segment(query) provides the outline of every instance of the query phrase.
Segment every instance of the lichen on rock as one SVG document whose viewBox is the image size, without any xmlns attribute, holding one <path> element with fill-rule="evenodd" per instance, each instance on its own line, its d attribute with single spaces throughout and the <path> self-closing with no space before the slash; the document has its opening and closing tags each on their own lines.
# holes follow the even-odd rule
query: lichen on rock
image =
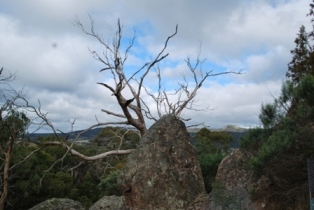
<svg viewBox="0 0 314 210">
<path fill-rule="evenodd" d="M 83 210 L 85 209 L 81 204 L 80 202 L 69 199 L 63 198 L 54 198 L 47 200 L 35 206 L 28 210 L 31 210 L 69 210 Z"/>
<path fill-rule="evenodd" d="M 211 193 L 211 209 L 222 209 L 222 206 L 229 207 L 229 209 L 247 209 L 252 210 L 263 209 L 259 207 L 262 204 L 253 202 L 250 198 L 250 191 L 251 187 L 254 182 L 253 177 L 253 172 L 247 168 L 247 154 L 240 150 L 235 150 L 235 151 L 223 159 L 220 164 L 216 176 L 215 181 L 216 186 L 213 187 L 213 191 Z"/>
<path fill-rule="evenodd" d="M 134 209 L 186 209 L 194 200 L 199 194 L 205 194 L 205 190 L 200 165 L 195 152 L 194 147 L 191 143 L 191 139 L 183 122 L 177 118 L 171 115 L 166 115 L 149 128 L 148 132 L 142 137 L 142 144 L 128 156 L 128 159 L 125 167 L 118 179 L 119 188 L 123 191 L 125 199 L 128 205 Z"/>
<path fill-rule="evenodd" d="M 88 209 L 90 210 L 129 210 L 129 209 L 126 204 L 123 196 L 118 196 L 112 195 L 114 196 L 105 196 L 103 197 L 95 203 Z"/>
</svg>

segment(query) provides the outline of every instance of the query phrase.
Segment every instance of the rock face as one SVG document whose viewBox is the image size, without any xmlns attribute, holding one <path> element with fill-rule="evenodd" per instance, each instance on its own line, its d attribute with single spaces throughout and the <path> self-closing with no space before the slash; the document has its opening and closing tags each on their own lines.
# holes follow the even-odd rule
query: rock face
<svg viewBox="0 0 314 210">
<path fill-rule="evenodd" d="M 241 150 L 237 150 L 222 160 L 219 166 L 216 177 L 216 182 L 220 185 L 215 187 L 211 193 L 211 209 L 220 209 L 224 208 L 235 209 L 245 209 L 252 210 L 263 209 L 263 203 L 258 204 L 251 201 L 250 199 L 249 192 L 252 186 L 253 181 L 252 178 L 253 174 L 250 170 L 246 169 L 245 161 L 246 161 L 245 155 Z"/>
<path fill-rule="evenodd" d="M 52 198 L 52 199 L 47 200 L 35 206 L 28 210 L 31 210 L 69 210 L 84 210 L 85 208 L 77 201 L 76 201 L 69 199 L 56 198 Z"/>
<path fill-rule="evenodd" d="M 211 210 L 210 207 L 210 194 L 200 194 L 190 205 L 187 209 L 188 210 Z M 212 209 L 215 210 L 217 209 Z"/>
<path fill-rule="evenodd" d="M 119 188 L 123 191 L 126 202 L 133 209 L 163 209 L 167 210 L 178 209 L 187 209 L 189 206 L 199 194 L 205 194 L 205 190 L 200 166 L 193 147 L 191 140 L 184 123 L 175 117 L 167 114 L 154 124 L 142 138 L 142 144 L 133 152 L 129 156 L 125 167 L 118 179 Z"/>
<path fill-rule="evenodd" d="M 125 200 L 123 196 L 104 196 L 89 208 L 89 210 L 129 210 L 130 208 L 126 205 Z"/>
</svg>

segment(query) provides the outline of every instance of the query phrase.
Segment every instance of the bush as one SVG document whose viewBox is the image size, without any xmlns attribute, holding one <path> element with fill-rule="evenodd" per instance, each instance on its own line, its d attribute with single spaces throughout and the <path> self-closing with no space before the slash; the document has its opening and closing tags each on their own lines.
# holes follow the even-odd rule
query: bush
<svg viewBox="0 0 314 210">
<path fill-rule="evenodd" d="M 121 171 L 116 170 L 111 172 L 110 173 L 110 174 L 103 179 L 101 181 L 99 185 L 98 186 L 99 191 L 102 192 L 102 196 L 108 196 L 113 195 L 120 196 L 122 195 L 120 191 L 118 190 L 117 181 L 117 177 L 119 176 L 120 172 Z"/>
</svg>

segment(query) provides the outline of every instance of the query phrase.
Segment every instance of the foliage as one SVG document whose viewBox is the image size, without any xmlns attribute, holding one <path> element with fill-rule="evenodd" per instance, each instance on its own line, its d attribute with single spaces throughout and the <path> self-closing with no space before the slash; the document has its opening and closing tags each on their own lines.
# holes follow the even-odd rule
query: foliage
<svg viewBox="0 0 314 210">
<path fill-rule="evenodd" d="M 301 78 L 298 84 L 294 85 L 289 81 L 285 83 L 281 94 L 272 104 L 262 105 L 260 117 L 264 129 L 255 129 L 249 132 L 248 136 L 241 139 L 240 148 L 251 155 L 251 157 L 248 162 L 250 166 L 257 178 L 264 176 L 268 180 L 266 190 L 257 190 L 256 194 L 258 198 L 267 198 L 271 201 L 282 204 L 284 206 L 291 206 L 295 205 L 295 199 L 308 196 L 307 175 L 307 169 L 306 162 L 307 158 L 313 158 L 314 145 L 314 141 L 313 137 L 314 133 L 314 101 L 313 97 L 314 87 L 314 75 L 308 74 Z M 265 189 L 265 185 L 259 189 Z"/>
<path fill-rule="evenodd" d="M 92 176 L 91 171 L 92 173 L 92 170 L 88 170 L 85 174 L 84 178 L 78 183 L 76 185 L 76 191 L 74 191 L 70 198 L 77 200 L 82 203 L 85 207 L 89 207 L 98 200 L 101 196 L 101 191 L 98 190 L 97 185 L 98 184 L 100 180 L 97 178 Z"/>
<path fill-rule="evenodd" d="M 211 153 L 220 152 L 224 153 L 229 151 L 229 145 L 233 140 L 232 136 L 229 134 L 225 132 L 211 132 L 208 128 L 204 127 L 197 132 L 194 138 L 197 140 L 196 147 L 197 152 L 198 150 L 198 154 L 206 154 Z"/>
<path fill-rule="evenodd" d="M 14 133 L 18 132 L 18 136 L 21 137 L 24 133 L 29 125 L 30 121 L 24 112 L 22 112 L 18 111 L 16 107 L 12 106 L 11 106 L 7 109 L 3 111 L 7 112 L 5 115 L 0 117 L 0 127 L 1 131 L 0 138 L 1 145 L 4 149 L 6 147 L 9 140 L 12 136 Z"/>
<path fill-rule="evenodd" d="M 123 149 L 127 149 L 136 148 L 136 146 L 140 140 L 140 137 L 138 133 L 134 130 L 121 128 L 122 127 L 112 127 L 108 126 L 103 128 L 101 132 L 98 134 L 96 138 L 91 141 L 93 145 L 98 146 L 105 146 L 109 150 L 116 149 L 120 146 Z"/>
<path fill-rule="evenodd" d="M 1 189 L 0 204 L 0 209 L 3 210 L 5 205 L 7 201 L 7 197 L 9 193 L 10 185 L 9 180 L 11 175 L 10 173 L 10 169 L 12 162 L 11 160 L 14 149 L 18 143 L 22 142 L 26 130 L 30 123 L 29 119 L 24 112 L 20 110 L 18 105 L 16 105 L 16 101 L 20 96 L 17 94 L 13 94 L 10 99 L 6 98 L 10 96 L 3 93 L 7 90 L 1 90 L 2 96 L 5 101 L 0 108 L 0 153 L 1 157 L 0 161 L 1 165 L 1 180 L 0 185 Z M 1 76 L 2 71 L 1 69 L 0 74 Z"/>
<path fill-rule="evenodd" d="M 200 155 L 198 157 L 202 171 L 202 173 L 204 181 L 205 188 L 208 193 L 211 191 L 212 187 L 211 188 L 211 183 L 213 182 L 215 177 L 220 163 L 225 156 L 221 152 L 217 152 L 217 153 L 210 154 Z"/>
<path fill-rule="evenodd" d="M 196 142 L 195 146 L 202 171 L 205 187 L 208 193 L 211 191 L 211 183 L 215 177 L 219 165 L 222 159 L 228 154 L 229 150 L 229 145 L 233 140 L 232 136 L 224 132 L 212 132 L 206 128 L 202 128 L 197 132 L 195 136 Z"/>
<path fill-rule="evenodd" d="M 66 149 L 55 146 L 48 146 L 39 151 L 24 163 L 11 171 L 13 175 L 9 182 L 15 187 L 11 189 L 8 200 L 12 206 L 7 206 L 7 209 L 27 209 L 43 201 L 53 197 L 60 198 L 68 198 L 79 201 L 86 207 L 88 207 L 105 195 L 121 195 L 117 188 L 116 180 L 120 169 L 123 168 L 126 160 L 124 156 L 110 156 L 102 160 L 91 162 L 82 162 L 74 156 L 68 155 L 45 174 L 45 171 L 56 161 L 64 156 Z M 124 137 L 121 149 L 130 148 L 135 148 L 139 140 L 138 134 L 132 130 L 128 131 L 117 127 L 105 127 L 96 138 L 108 139 L 99 146 L 96 143 L 89 146 L 74 146 L 74 149 L 82 153 L 91 156 L 115 147 L 120 144 L 121 137 Z M 15 152 L 12 157 L 12 164 L 18 163 L 23 158 L 39 147 L 38 145 L 30 142 L 25 142 L 24 144 L 20 144 L 15 148 Z M 46 137 L 40 137 L 34 142 L 45 142 L 56 141 L 55 136 L 50 135 Z M 80 165 L 79 167 L 73 167 Z M 103 144 L 108 143 L 108 145 Z"/>
<path fill-rule="evenodd" d="M 111 170 L 110 174 L 103 179 L 101 181 L 99 185 L 98 186 L 100 192 L 102 192 L 102 196 L 106 196 L 113 195 L 121 196 L 122 195 L 120 191 L 118 190 L 117 185 L 117 179 L 120 173 L 120 171 L 116 170 L 112 171 Z"/>
<path fill-rule="evenodd" d="M 255 155 L 256 154 L 266 138 L 266 131 L 261 128 L 253 128 L 255 129 L 250 129 L 248 133 L 244 136 L 240 138 L 240 149 L 245 150 L 253 155 Z"/>
<path fill-rule="evenodd" d="M 281 95 L 277 98 L 276 98 L 272 104 L 265 104 L 267 105 L 262 104 L 261 111 L 259 117 L 264 129 L 269 130 L 277 125 L 282 124 L 286 117 L 292 103 L 296 103 L 292 100 L 295 100 L 295 96 L 296 94 L 294 93 L 295 89 L 292 82 L 288 81 L 286 81 L 282 86 L 281 91 Z"/>
<path fill-rule="evenodd" d="M 296 47 L 293 51 L 292 49 L 291 52 L 293 56 L 292 61 L 289 63 L 288 68 L 286 75 L 292 82 L 296 84 L 299 83 L 302 77 L 308 74 L 312 74 L 313 76 L 314 70 L 314 53 L 308 39 L 308 35 L 305 30 L 305 27 L 302 25 L 299 32 L 298 36 L 295 40 Z"/>
<path fill-rule="evenodd" d="M 78 168 L 71 171 L 69 169 L 76 165 L 78 165 L 80 161 L 76 158 L 69 155 L 64 159 L 62 163 L 58 164 L 43 176 L 46 169 L 65 154 L 65 149 L 57 147 L 47 147 L 38 152 L 20 166 L 11 170 L 12 177 L 10 180 L 11 185 L 14 186 L 9 193 L 8 202 L 13 206 L 7 206 L 6 209 L 28 209 L 37 204 L 52 197 L 61 198 L 68 198 L 80 201 L 84 206 L 88 207 L 99 199 L 101 195 L 98 190 L 97 186 L 100 181 L 100 177 L 93 176 L 95 165 L 94 163 L 87 163 L 83 164 Z M 18 162 L 32 151 L 33 151 L 39 147 L 31 143 L 28 145 L 20 145 L 16 146 L 12 159 L 12 165 Z M 88 154 L 90 149 L 86 147 L 86 149 L 82 148 L 79 149 Z"/>
<path fill-rule="evenodd" d="M 261 110 L 260 118 L 263 128 L 251 130 L 247 136 L 241 139 L 240 148 L 251 155 L 248 162 L 257 179 L 263 179 L 255 189 L 254 196 L 255 200 L 261 198 L 275 204 L 280 204 L 280 208 L 297 208 L 298 202 L 302 204 L 304 209 L 308 208 L 308 202 L 304 203 L 304 198 L 308 196 L 308 184 L 307 167 L 306 162 L 308 158 L 313 158 L 314 150 L 314 99 L 313 95 L 314 91 L 314 51 L 309 38 L 314 38 L 314 31 L 308 34 L 305 29 L 302 25 L 295 41 L 296 48 L 290 52 L 293 56 L 292 60 L 288 65 L 288 70 L 286 74 L 288 81 L 283 84 L 280 96 L 274 100 L 271 104 L 262 105 Z M 313 17 L 314 13 L 314 4 L 311 4 L 309 15 Z M 275 205 L 274 209 L 278 209 L 279 205 Z"/>
</svg>

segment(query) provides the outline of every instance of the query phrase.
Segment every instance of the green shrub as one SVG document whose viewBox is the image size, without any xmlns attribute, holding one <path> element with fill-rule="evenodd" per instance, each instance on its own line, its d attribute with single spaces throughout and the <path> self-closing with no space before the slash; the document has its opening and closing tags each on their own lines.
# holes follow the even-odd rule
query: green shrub
<svg viewBox="0 0 314 210">
<path fill-rule="evenodd" d="M 99 185 L 98 186 L 99 191 L 102 193 L 102 196 L 108 195 L 107 196 L 111 195 L 115 195 L 120 196 L 122 195 L 120 191 L 118 190 L 117 183 L 117 177 L 119 176 L 120 172 L 121 171 L 115 170 L 113 171 L 111 171 L 109 175 L 108 175 L 103 179 L 101 181 Z"/>
</svg>

